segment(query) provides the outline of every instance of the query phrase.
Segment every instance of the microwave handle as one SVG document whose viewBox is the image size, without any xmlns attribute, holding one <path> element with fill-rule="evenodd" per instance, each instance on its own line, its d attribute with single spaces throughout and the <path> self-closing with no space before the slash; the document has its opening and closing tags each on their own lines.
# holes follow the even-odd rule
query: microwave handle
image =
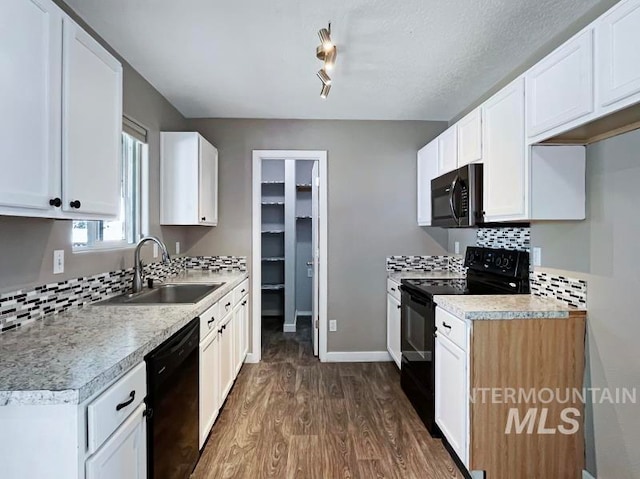
<svg viewBox="0 0 640 479">
<path fill-rule="evenodd" d="M 459 176 L 457 174 L 456 176 L 452 183 L 449 194 L 449 203 L 451 210 L 451 212 L 455 221 L 455 222 L 459 224 L 460 220 L 456 213 L 453 199 L 455 192 L 456 187 L 459 180 Z"/>
</svg>

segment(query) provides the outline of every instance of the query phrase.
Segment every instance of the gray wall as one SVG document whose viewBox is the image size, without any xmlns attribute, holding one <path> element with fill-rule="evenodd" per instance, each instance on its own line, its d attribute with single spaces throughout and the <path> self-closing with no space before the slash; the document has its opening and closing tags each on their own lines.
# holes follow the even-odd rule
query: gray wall
<svg viewBox="0 0 640 479">
<path fill-rule="evenodd" d="M 0 292 L 29 287 L 74 277 L 85 276 L 132 266 L 132 250 L 122 250 L 73 254 L 71 247 L 71 221 L 67 221 L 0 216 Z M 124 61 L 123 99 L 123 110 L 125 114 L 136 120 L 149 129 L 149 202 L 151 206 L 149 214 L 150 232 L 162 236 L 172 252 L 175 247 L 175 241 L 180 241 L 186 249 L 186 229 L 159 227 L 159 130 L 185 130 L 186 122 L 182 115 L 143 78 Z M 65 249 L 65 272 L 60 275 L 52 275 L 54 249 Z M 64 4 L 57 2 L 70 13 Z M 73 15 L 82 25 L 86 25 Z"/>
<path fill-rule="evenodd" d="M 593 388 L 640 388 L 640 355 L 638 351 L 638 339 L 640 335 L 640 306 L 638 299 L 640 276 L 636 252 L 640 230 L 640 187 L 640 131 L 636 131 L 589 146 L 587 150 L 587 220 L 582 222 L 535 223 L 531 227 L 532 245 L 542 247 L 542 266 L 572 271 L 572 276 L 586 279 L 588 283 L 588 351 L 589 379 Z M 640 479 L 640 408 L 639 404 L 627 405 L 595 404 L 592 411 L 593 417 L 587 420 L 588 466 L 592 472 L 597 466 L 598 478 Z M 595 447 L 595 457 L 589 451 Z"/>
<path fill-rule="evenodd" d="M 446 127 L 443 122 L 426 122 L 249 120 L 203 119 L 190 121 L 191 128 L 199 131 L 219 149 L 220 197 L 219 226 L 212 229 L 194 228 L 189 231 L 190 254 L 230 254 L 251 256 L 251 155 L 253 149 L 313 149 L 328 151 L 328 172 L 329 210 L 328 214 L 329 268 L 328 317 L 338 321 L 338 332 L 329 333 L 328 351 L 386 351 L 385 257 L 394 254 L 440 254 L 445 252 L 447 233 L 436 228 L 430 233 L 416 226 L 416 151 Z"/>
</svg>

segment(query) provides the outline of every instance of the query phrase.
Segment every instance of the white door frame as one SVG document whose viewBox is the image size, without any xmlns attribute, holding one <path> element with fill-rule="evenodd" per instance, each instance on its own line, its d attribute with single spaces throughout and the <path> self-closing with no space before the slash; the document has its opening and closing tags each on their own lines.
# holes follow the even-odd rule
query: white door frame
<svg viewBox="0 0 640 479">
<path fill-rule="evenodd" d="M 291 150 L 254 150 L 252 158 L 252 258 L 251 262 L 252 340 L 252 351 L 247 358 L 247 362 L 259 362 L 261 358 L 261 307 L 262 303 L 261 292 L 261 246 L 262 208 L 261 204 L 262 188 L 261 184 L 263 160 L 313 160 L 318 161 L 320 182 L 319 193 L 319 232 L 320 240 L 319 244 L 320 256 L 318 272 L 319 278 L 319 361 L 326 361 L 328 322 L 327 318 L 328 300 L 328 191 L 327 184 L 328 174 L 327 151 Z"/>
</svg>

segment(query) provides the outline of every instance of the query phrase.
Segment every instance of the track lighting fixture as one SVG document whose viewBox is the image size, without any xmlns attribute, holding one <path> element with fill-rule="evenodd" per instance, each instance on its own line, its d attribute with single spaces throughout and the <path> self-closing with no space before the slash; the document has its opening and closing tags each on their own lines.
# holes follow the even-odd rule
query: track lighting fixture
<svg viewBox="0 0 640 479">
<path fill-rule="evenodd" d="M 318 35 L 320 39 L 321 43 L 316 49 L 316 57 L 323 62 L 323 66 L 321 70 L 318 71 L 317 75 L 321 80 L 323 85 L 321 93 L 321 98 L 326 99 L 329 93 L 331 87 L 332 81 L 327 72 L 332 71 L 334 68 L 337 54 L 337 49 L 331 38 L 331 23 L 329 23 L 328 28 L 323 28 L 318 31 Z"/>
<path fill-rule="evenodd" d="M 323 70 L 325 69 L 322 69 L 318 71 L 317 75 L 320 79 L 322 81 L 323 85 L 329 85 L 333 82 L 332 81 L 328 74 Z"/>
<path fill-rule="evenodd" d="M 331 87 L 331 85 L 329 84 L 323 84 L 321 91 L 320 97 L 323 99 L 326 99 L 330 91 Z"/>
</svg>

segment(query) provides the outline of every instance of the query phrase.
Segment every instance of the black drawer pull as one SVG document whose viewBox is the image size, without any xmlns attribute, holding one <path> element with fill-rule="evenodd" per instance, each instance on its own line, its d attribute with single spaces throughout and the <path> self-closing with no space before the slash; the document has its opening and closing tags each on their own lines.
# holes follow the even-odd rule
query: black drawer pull
<svg viewBox="0 0 640 479">
<path fill-rule="evenodd" d="M 212 317 L 212 319 L 207 321 L 207 324 L 210 325 L 215 321 L 215 317 Z"/>
<path fill-rule="evenodd" d="M 246 299 L 245 301 L 243 301 L 241 305 L 243 306 L 247 304 L 247 303 Z"/>
<path fill-rule="evenodd" d="M 396 288 L 392 287 L 391 290 L 392 291 L 396 291 Z"/>
<path fill-rule="evenodd" d="M 224 325 L 222 325 L 222 329 L 225 330 L 227 326 L 226 324 Z"/>
<path fill-rule="evenodd" d="M 126 401 L 117 405 L 116 407 L 116 411 L 119 411 L 124 408 L 130 405 L 135 399 L 135 390 L 132 390 L 129 396 L 131 398 Z"/>
<path fill-rule="evenodd" d="M 228 302 L 225 306 L 226 310 L 227 309 L 231 306 L 231 302 Z"/>
<path fill-rule="evenodd" d="M 70 202 L 70 207 L 73 208 L 79 209 L 81 206 L 81 202 L 79 200 L 75 200 Z"/>
<path fill-rule="evenodd" d="M 397 309 L 401 309 L 401 305 L 397 305 Z"/>
<path fill-rule="evenodd" d="M 56 207 L 60 207 L 62 204 L 62 202 L 60 198 L 53 198 L 55 199 L 50 199 L 49 202 L 50 205 Z"/>
<path fill-rule="evenodd" d="M 221 329 L 218 329 L 218 333 L 221 334 L 223 333 L 223 328 L 219 328 Z"/>
<path fill-rule="evenodd" d="M 443 320 L 443 323 L 442 323 L 445 328 L 449 329 L 453 328 L 445 322 Z"/>
<path fill-rule="evenodd" d="M 247 290 L 243 289 L 242 288 L 241 293 L 245 293 L 246 291 Z"/>
</svg>

